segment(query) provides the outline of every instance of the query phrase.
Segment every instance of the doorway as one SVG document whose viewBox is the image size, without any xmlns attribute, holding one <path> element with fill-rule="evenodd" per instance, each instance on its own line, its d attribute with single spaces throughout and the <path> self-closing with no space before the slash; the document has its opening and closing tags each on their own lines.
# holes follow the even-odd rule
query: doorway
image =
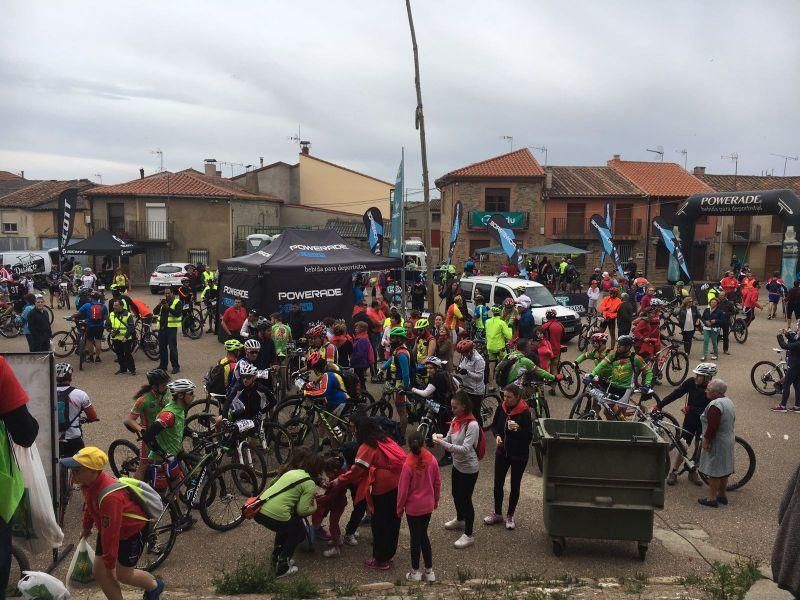
<svg viewBox="0 0 800 600">
<path fill-rule="evenodd" d="M 764 272 L 763 279 L 765 280 L 772 276 L 773 272 L 781 270 L 782 248 L 781 246 L 767 246 L 765 255 Z M 790 287 L 792 282 L 786 282 Z"/>
<path fill-rule="evenodd" d="M 692 279 L 696 281 L 703 281 L 706 277 L 706 265 L 707 245 L 695 245 L 691 260 L 691 265 L 689 265 L 690 271 L 692 275 Z"/>
</svg>

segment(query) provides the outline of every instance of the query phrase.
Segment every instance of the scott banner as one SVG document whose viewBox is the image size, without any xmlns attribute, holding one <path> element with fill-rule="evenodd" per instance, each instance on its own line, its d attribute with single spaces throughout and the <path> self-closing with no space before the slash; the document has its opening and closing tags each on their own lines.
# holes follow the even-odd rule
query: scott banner
<svg viewBox="0 0 800 600">
<path fill-rule="evenodd" d="M 74 228 L 74 216 L 77 203 L 78 188 L 71 188 L 63 191 L 59 196 L 58 201 L 58 221 L 60 229 L 58 240 L 58 246 L 59 252 L 69 244 Z"/>
<path fill-rule="evenodd" d="M 403 250 L 404 228 L 404 151 L 403 153 L 397 174 L 395 188 L 392 195 L 391 208 L 391 238 L 390 243 L 389 256 L 401 258 Z"/>
<path fill-rule="evenodd" d="M 493 214 L 489 219 L 487 223 L 487 229 L 489 233 L 497 238 L 500 244 L 510 261 L 517 264 L 521 275 L 526 278 L 527 274 L 523 259 L 516 244 L 514 231 L 510 227 L 505 217 L 500 214 Z"/>
<path fill-rule="evenodd" d="M 370 250 L 372 254 L 380 256 L 383 252 L 383 242 L 384 232 L 382 215 L 379 209 L 375 207 L 371 207 L 363 214 L 363 221 L 367 234 Z"/>
<path fill-rule="evenodd" d="M 448 264 L 451 264 L 454 251 L 457 240 L 460 233 L 462 217 L 462 205 L 460 201 L 457 201 L 454 207 L 452 224 L 451 229 L 449 250 L 448 257 Z"/>
<path fill-rule="evenodd" d="M 691 280 L 691 276 L 683 254 L 680 248 L 680 243 L 673 232 L 671 227 L 659 216 L 654 220 L 653 224 L 661 235 L 662 240 L 670 255 L 676 261 L 680 268 L 686 275 L 689 280 Z"/>
<path fill-rule="evenodd" d="M 606 202 L 605 207 L 605 222 L 608 229 L 611 233 L 612 223 L 611 204 Z M 603 249 L 600 254 L 600 267 L 602 270 L 606 257 L 606 253 Z M 612 233 L 612 239 L 613 237 L 613 231 Z"/>
<path fill-rule="evenodd" d="M 603 248 L 604 253 L 611 256 L 619 273 L 622 274 L 623 272 L 619 255 L 614 244 L 611 231 L 604 218 L 599 215 L 595 214 L 590 218 L 590 225 L 596 232 Z"/>
</svg>

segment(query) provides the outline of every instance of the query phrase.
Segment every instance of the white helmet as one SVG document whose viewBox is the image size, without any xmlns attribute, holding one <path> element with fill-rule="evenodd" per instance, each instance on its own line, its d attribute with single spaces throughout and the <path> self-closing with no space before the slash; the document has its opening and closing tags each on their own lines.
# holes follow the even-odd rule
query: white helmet
<svg viewBox="0 0 800 600">
<path fill-rule="evenodd" d="M 697 365 L 693 371 L 694 374 L 701 375 L 709 377 L 714 377 L 717 373 L 717 365 L 714 363 L 706 362 L 702 362 Z"/>
<path fill-rule="evenodd" d="M 246 361 L 240 361 L 238 367 L 240 376 L 244 377 L 245 376 L 254 376 L 257 372 L 257 368 L 252 364 Z"/>
<path fill-rule="evenodd" d="M 57 379 L 61 379 L 72 375 L 73 370 L 71 364 L 66 362 L 60 362 L 55 365 L 55 368 Z"/>
<path fill-rule="evenodd" d="M 195 384 L 191 381 L 187 379 L 179 379 L 172 381 L 167 384 L 168 389 L 174 393 L 194 391 L 196 388 Z"/>
<path fill-rule="evenodd" d="M 254 350 L 258 351 L 261 347 L 260 341 L 253 339 L 249 339 L 244 342 L 244 346 L 245 350 Z"/>
<path fill-rule="evenodd" d="M 430 356 L 424 360 L 424 364 L 432 364 L 439 368 L 444 367 L 447 363 L 447 361 L 444 361 L 439 358 L 435 356 Z"/>
</svg>

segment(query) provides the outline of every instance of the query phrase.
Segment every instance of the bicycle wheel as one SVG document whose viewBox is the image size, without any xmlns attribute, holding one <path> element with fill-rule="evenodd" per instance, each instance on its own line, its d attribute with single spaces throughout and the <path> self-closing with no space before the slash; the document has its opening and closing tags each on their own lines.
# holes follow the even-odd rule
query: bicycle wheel
<svg viewBox="0 0 800 600">
<path fill-rule="evenodd" d="M 17 585 L 23 576 L 23 571 L 30 571 L 30 564 L 26 556 L 23 551 L 12 544 L 11 549 L 11 561 L 9 577 L 5 592 L 4 598 L 8 598 L 23 597 L 22 593 L 18 589 Z"/>
<path fill-rule="evenodd" d="M 563 376 L 562 380 L 558 382 L 558 386 L 563 396 L 569 399 L 574 399 L 580 391 L 581 387 L 581 382 L 578 373 L 577 365 L 570 361 L 565 361 L 560 364 L 559 373 Z"/>
<path fill-rule="evenodd" d="M 265 441 L 268 448 L 262 449 L 265 451 L 267 462 L 267 476 L 272 477 L 276 475 L 283 466 L 287 464 L 291 458 L 293 450 L 293 442 L 289 431 L 280 425 L 270 421 L 264 421 L 262 425 Z"/>
<path fill-rule="evenodd" d="M 394 408 L 393 403 L 383 399 L 380 399 L 367 408 L 368 415 L 372 417 L 380 416 L 385 417 L 390 419 L 393 418 L 394 412 Z"/>
<path fill-rule="evenodd" d="M 55 357 L 64 358 L 75 352 L 76 341 L 71 331 L 59 331 L 52 335 L 52 346 Z"/>
<path fill-rule="evenodd" d="M 272 421 L 282 424 L 291 419 L 295 419 L 305 416 L 305 412 L 303 408 L 303 398 L 296 394 L 287 396 L 285 400 L 276 405 L 270 416 Z"/>
<path fill-rule="evenodd" d="M 183 447 L 186 452 L 192 452 L 195 447 L 195 441 L 206 438 L 212 434 L 215 420 L 215 416 L 208 413 L 200 412 L 186 417 L 184 425 L 184 434 Z"/>
<path fill-rule="evenodd" d="M 481 403 L 481 415 L 484 431 L 489 430 L 494 417 L 495 412 L 501 403 L 499 395 L 493 393 L 485 396 Z"/>
<path fill-rule="evenodd" d="M 589 325 L 583 325 L 578 335 L 578 348 L 582 353 L 586 350 L 589 344 Z"/>
<path fill-rule="evenodd" d="M 191 415 L 201 413 L 218 414 L 220 410 L 220 405 L 218 400 L 214 397 L 208 396 L 207 398 L 195 400 L 186 409 L 187 418 Z"/>
<path fill-rule="evenodd" d="M 137 564 L 137 568 L 148 571 L 152 571 L 162 564 L 166 559 L 174 546 L 177 535 L 177 526 L 180 519 L 180 513 L 174 499 L 166 506 L 164 511 L 159 518 L 145 528 L 143 548 Z"/>
<path fill-rule="evenodd" d="M 775 363 L 766 360 L 757 362 L 752 368 L 750 376 L 753 387 L 761 394 L 769 396 L 777 393 L 782 386 L 783 377 Z"/>
<path fill-rule="evenodd" d="M 160 358 L 160 351 L 157 337 L 153 333 L 149 333 L 142 337 L 140 344 L 143 351 L 148 358 L 153 361 L 158 361 Z"/>
<path fill-rule="evenodd" d="M 2 322 L 0 322 L 0 333 L 3 337 L 11 339 L 16 337 L 20 335 L 21 331 L 14 321 L 14 315 L 10 315 L 7 317 L 3 318 Z M 58 333 L 64 333 L 63 331 Z"/>
<path fill-rule="evenodd" d="M 568 419 L 578 419 L 582 415 L 589 411 L 592 407 L 592 397 L 587 394 L 583 394 L 575 400 L 569 412 Z"/>
<path fill-rule="evenodd" d="M 750 445 L 743 439 L 736 435 L 734 447 L 734 472 L 729 477 L 726 490 L 731 491 L 736 490 L 744 486 L 752 477 L 756 468 L 756 458 L 755 453 Z M 708 484 L 708 477 L 703 473 L 698 470 L 703 481 Z"/>
<path fill-rule="evenodd" d="M 748 337 L 748 328 L 743 318 L 735 318 L 731 328 L 733 332 L 735 338 L 737 342 L 741 344 L 745 343 Z"/>
<path fill-rule="evenodd" d="M 216 470 L 206 482 L 201 493 L 200 502 L 200 513 L 203 520 L 209 527 L 218 531 L 227 531 L 233 529 L 243 522 L 244 518 L 241 508 L 247 499 L 258 494 L 261 489 L 258 484 L 258 477 L 252 469 L 242 464 L 228 464 Z"/>
<path fill-rule="evenodd" d="M 184 333 L 191 339 L 194 340 L 199 339 L 203 333 L 203 323 L 196 316 L 193 311 L 184 317 L 182 324 Z"/>
<path fill-rule="evenodd" d="M 668 358 L 664 368 L 667 381 L 674 386 L 680 385 L 687 377 L 689 369 L 689 359 L 685 352 L 679 351 L 674 351 Z"/>
<path fill-rule="evenodd" d="M 241 464 L 252 469 L 257 478 L 256 483 L 258 490 L 262 490 L 266 488 L 267 479 L 270 475 L 265 451 L 253 441 L 245 441 L 239 447 L 239 452 L 241 455 Z M 239 454 L 236 454 L 236 460 L 239 461 Z"/>
<path fill-rule="evenodd" d="M 125 439 L 117 439 L 112 442 L 109 447 L 108 454 L 110 464 L 112 471 L 116 477 L 133 477 L 140 464 L 140 450 L 132 441 Z"/>
<path fill-rule="evenodd" d="M 308 420 L 302 417 L 295 417 L 281 424 L 288 433 L 292 444 L 293 449 L 304 447 L 314 454 L 319 448 L 319 442 L 317 430 Z"/>
</svg>

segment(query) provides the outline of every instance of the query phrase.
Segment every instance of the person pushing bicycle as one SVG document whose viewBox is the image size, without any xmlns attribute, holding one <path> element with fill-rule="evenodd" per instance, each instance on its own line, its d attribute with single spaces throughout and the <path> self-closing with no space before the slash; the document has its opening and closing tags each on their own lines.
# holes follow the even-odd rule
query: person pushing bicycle
<svg viewBox="0 0 800 600">
<path fill-rule="evenodd" d="M 616 349 L 605 356 L 596 366 L 590 374 L 584 377 L 584 384 L 599 380 L 607 381 L 609 385 L 608 393 L 611 398 L 625 404 L 630 403 L 630 396 L 637 387 L 642 394 L 650 394 L 653 375 L 652 370 L 642 358 L 633 351 L 634 339 L 631 335 L 622 335 L 617 340 Z M 625 410 L 621 406 L 619 410 Z"/>
</svg>

